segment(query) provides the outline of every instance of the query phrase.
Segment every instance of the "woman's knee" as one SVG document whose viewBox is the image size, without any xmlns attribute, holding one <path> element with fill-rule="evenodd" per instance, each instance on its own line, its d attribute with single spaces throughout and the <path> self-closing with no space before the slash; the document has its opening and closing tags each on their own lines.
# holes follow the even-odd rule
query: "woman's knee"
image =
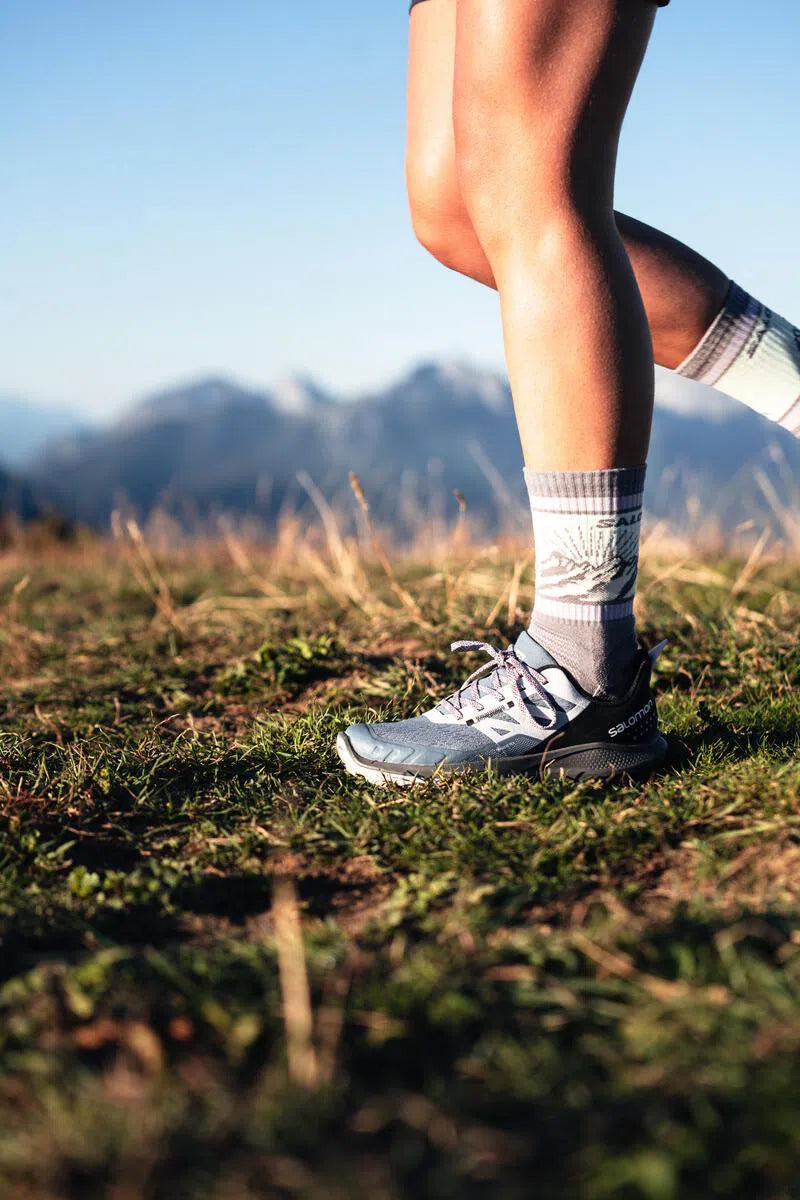
<svg viewBox="0 0 800 1200">
<path fill-rule="evenodd" d="M 464 206 L 480 237 L 524 213 L 531 222 L 538 222 L 543 210 L 556 201 L 559 189 L 568 176 L 568 147 L 559 145 L 557 132 L 548 126 L 547 116 L 509 95 L 509 81 L 501 76 L 496 79 L 475 79 L 473 87 L 460 87 L 455 93 L 453 114 L 455 141 L 455 172 Z"/>
<path fill-rule="evenodd" d="M 456 178 L 466 209 L 484 246 L 497 229 L 516 224 L 544 237 L 550 220 L 579 211 L 589 216 L 611 217 L 614 167 L 619 127 L 652 21 L 648 5 L 631 6 L 623 14 L 620 0 L 602 0 L 564 5 L 562 0 L 541 0 L 535 5 L 489 0 L 466 0 L 458 39 L 452 113 Z"/>
<path fill-rule="evenodd" d="M 410 214 L 414 233 L 421 245 L 443 265 L 454 271 L 480 279 L 486 272 L 475 234 L 458 188 L 452 162 L 442 163 L 438 158 L 409 155 L 406 162 L 406 175 Z"/>
<path fill-rule="evenodd" d="M 550 111 L 536 110 L 534 105 L 514 107 L 505 96 L 488 93 L 465 97 L 456 113 L 456 166 L 460 192 L 469 220 L 495 275 L 509 258 L 523 255 L 530 266 L 540 262 L 543 270 L 567 256 L 581 229 L 597 229 L 614 222 L 611 192 L 605 185 L 602 162 L 590 162 L 586 170 L 582 148 L 570 136 L 565 136 L 566 122 L 560 124 Z"/>
</svg>

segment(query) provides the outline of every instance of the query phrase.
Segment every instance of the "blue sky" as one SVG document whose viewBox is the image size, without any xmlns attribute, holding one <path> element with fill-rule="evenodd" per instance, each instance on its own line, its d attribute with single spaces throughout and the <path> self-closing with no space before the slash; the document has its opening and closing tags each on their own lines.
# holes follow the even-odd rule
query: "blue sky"
<svg viewBox="0 0 800 1200">
<path fill-rule="evenodd" d="M 381 383 L 421 357 L 463 355 L 491 365 L 503 361 L 495 296 L 442 269 L 416 245 L 409 229 L 403 182 L 404 79 L 407 32 L 406 0 L 309 0 L 305 3 L 248 0 L 8 0 L 0 8 L 0 254 L 0 392 L 74 403 L 101 418 L 147 390 L 213 370 L 261 385 L 293 370 L 307 371 L 335 389 L 350 391 Z M 677 0 L 661 15 L 625 130 L 617 192 L 617 205 L 690 241 L 761 298 L 797 320 L 800 316 L 800 258 L 797 234 L 800 7 L 796 0 Z"/>
</svg>

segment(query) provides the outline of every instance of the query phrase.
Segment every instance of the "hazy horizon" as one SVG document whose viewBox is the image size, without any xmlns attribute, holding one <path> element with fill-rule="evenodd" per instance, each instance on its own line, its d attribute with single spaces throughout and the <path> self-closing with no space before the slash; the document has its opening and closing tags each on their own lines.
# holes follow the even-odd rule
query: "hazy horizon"
<svg viewBox="0 0 800 1200">
<path fill-rule="evenodd" d="M 314 372 L 300 370 L 265 380 L 247 379 L 233 371 L 191 373 L 182 378 L 166 379 L 148 391 L 130 396 L 112 411 L 107 413 L 73 402 L 44 397 L 27 396 L 0 389 L 0 403 L 6 410 L 18 408 L 36 415 L 55 414 L 70 414 L 86 425 L 97 428 L 113 423 L 133 408 L 163 394 L 188 388 L 216 379 L 255 394 L 268 394 L 295 380 L 300 380 L 315 385 L 330 395 L 335 402 L 355 402 L 374 392 L 379 393 L 426 365 L 456 366 L 480 373 L 489 373 L 508 381 L 504 364 L 480 363 L 466 354 L 413 359 L 378 383 L 345 391 L 333 388 L 327 380 Z M 719 415 L 738 407 L 737 402 L 723 394 L 681 377 L 672 372 L 656 367 L 656 402 L 679 412 Z"/>
</svg>

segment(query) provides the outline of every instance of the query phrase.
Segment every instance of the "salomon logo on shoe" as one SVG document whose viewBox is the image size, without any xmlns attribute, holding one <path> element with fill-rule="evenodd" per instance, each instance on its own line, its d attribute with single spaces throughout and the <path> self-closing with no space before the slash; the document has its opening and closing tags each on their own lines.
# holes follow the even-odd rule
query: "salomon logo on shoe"
<svg viewBox="0 0 800 1200">
<path fill-rule="evenodd" d="M 610 737 L 614 738 L 619 736 L 634 727 L 648 716 L 652 712 L 654 705 L 654 700 L 652 697 L 646 705 L 639 710 L 624 722 L 617 725 L 609 730 Z"/>
</svg>

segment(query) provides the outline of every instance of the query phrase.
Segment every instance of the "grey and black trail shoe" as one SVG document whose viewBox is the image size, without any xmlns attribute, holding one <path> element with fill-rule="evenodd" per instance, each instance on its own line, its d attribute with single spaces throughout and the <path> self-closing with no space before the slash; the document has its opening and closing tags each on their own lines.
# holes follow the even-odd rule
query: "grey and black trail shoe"
<svg viewBox="0 0 800 1200">
<path fill-rule="evenodd" d="M 668 747 L 658 728 L 656 702 L 650 681 L 653 667 L 666 642 L 649 652 L 640 649 L 630 686 L 625 696 L 611 700 L 586 695 L 560 665 L 525 631 L 513 645 L 502 651 L 481 642 L 454 642 L 452 650 L 481 650 L 490 657 L 457 691 L 418 717 L 393 723 L 353 725 L 337 737 L 337 750 L 347 770 L 375 782 L 408 785 L 435 777 L 491 768 L 499 773 L 562 774 L 573 780 L 606 779 L 647 773 L 663 761 Z"/>
</svg>

